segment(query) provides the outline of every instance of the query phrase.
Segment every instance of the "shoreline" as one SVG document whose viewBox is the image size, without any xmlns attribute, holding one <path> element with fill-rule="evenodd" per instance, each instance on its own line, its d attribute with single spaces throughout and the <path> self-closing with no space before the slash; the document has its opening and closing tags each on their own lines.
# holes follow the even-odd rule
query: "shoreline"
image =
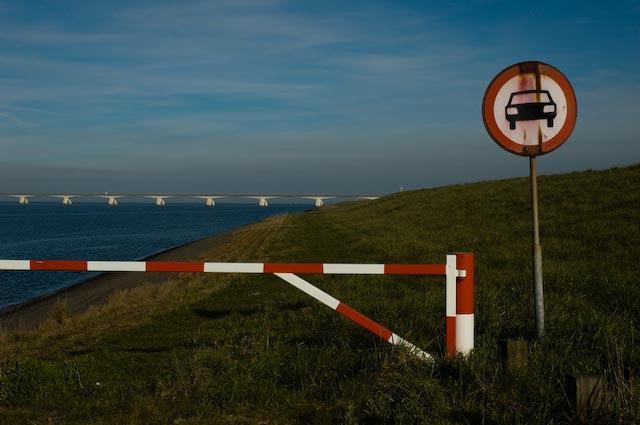
<svg viewBox="0 0 640 425">
<path fill-rule="evenodd" d="M 88 277 L 73 281 L 70 285 L 47 292 L 33 298 L 17 303 L 8 305 L 0 308 L 0 319 L 11 312 L 38 300 L 52 296 L 60 292 L 89 282 L 99 278 L 110 273 L 108 272 L 86 272 L 89 273 L 96 273 L 95 276 Z M 194 241 L 176 245 L 166 249 L 160 250 L 151 254 L 134 259 L 133 261 L 145 261 L 153 259 L 156 256 L 161 254 L 181 247 L 197 241 Z"/>
<path fill-rule="evenodd" d="M 176 273 L 161 272 L 155 273 L 125 272 L 104 272 L 95 276 L 87 278 L 71 285 L 18 304 L 12 305 L 0 310 L 0 331 L 33 330 L 50 318 L 60 302 L 66 302 L 70 314 L 78 314 L 92 306 L 103 305 L 115 292 L 136 287 L 148 283 L 163 283 Z M 201 256 L 204 252 L 220 246 L 228 241 L 233 230 L 224 232 L 161 250 L 136 260 L 185 261 L 193 260 Z"/>
<path fill-rule="evenodd" d="M 36 297 L 17 303 L 8 305 L 0 308 L 0 324 L 3 317 L 13 311 L 37 301 L 57 294 L 58 293 L 100 278 L 111 273 L 118 273 L 116 272 L 86 272 L 88 273 L 97 274 L 94 276 L 83 278 L 73 282 L 70 285 L 56 289 L 42 294 Z M 174 245 L 168 248 L 156 251 L 150 254 L 133 259 L 132 261 L 146 261 L 151 260 L 162 254 L 166 253 L 173 250 L 178 249 L 190 244 L 216 236 L 222 235 L 221 234 L 213 235 L 181 244 Z"/>
</svg>

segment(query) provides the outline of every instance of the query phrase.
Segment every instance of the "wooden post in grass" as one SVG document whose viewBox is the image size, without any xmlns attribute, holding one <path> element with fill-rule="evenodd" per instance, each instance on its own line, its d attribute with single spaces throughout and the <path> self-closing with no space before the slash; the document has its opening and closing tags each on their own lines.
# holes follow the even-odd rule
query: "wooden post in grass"
<svg viewBox="0 0 640 425">
<path fill-rule="evenodd" d="M 499 341 L 500 356 L 503 367 L 510 373 L 514 375 L 520 375 L 524 374 L 527 368 L 528 360 L 528 345 L 526 340 L 519 338 L 521 339 L 506 339 Z"/>
<path fill-rule="evenodd" d="M 577 415 L 579 419 L 588 422 L 590 414 L 602 408 L 606 398 L 606 391 L 603 379 L 601 377 L 593 375 L 584 375 L 578 376 L 566 375 L 566 391 L 572 408 Z"/>
</svg>

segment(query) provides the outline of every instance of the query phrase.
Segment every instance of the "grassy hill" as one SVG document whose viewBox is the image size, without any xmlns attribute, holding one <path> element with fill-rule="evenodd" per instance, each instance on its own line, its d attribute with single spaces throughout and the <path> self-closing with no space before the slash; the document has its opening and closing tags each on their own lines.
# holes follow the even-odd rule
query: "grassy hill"
<svg viewBox="0 0 640 425">
<path fill-rule="evenodd" d="M 70 318 L 62 307 L 39 331 L 4 334 L 0 338 L 0 423 L 383 423 L 563 423 L 573 417 L 563 385 L 565 374 L 593 373 L 605 376 L 611 391 L 605 410 L 594 421 L 628 423 L 640 421 L 640 243 L 640 165 L 630 167 L 541 177 L 539 183 L 547 332 L 544 342 L 531 341 L 528 368 L 522 376 L 513 376 L 499 364 L 498 340 L 510 337 L 530 337 L 533 328 L 528 178 L 494 181 L 399 193 L 374 201 L 345 204 L 296 215 L 275 217 L 232 233 L 230 244 L 202 254 L 208 261 L 383 262 L 444 262 L 444 254 L 459 251 L 475 252 L 477 264 L 476 350 L 468 360 L 440 360 L 433 364 L 422 362 L 383 342 L 271 275 L 178 275 L 165 285 L 147 285 L 115 295 L 107 305 Z M 310 281 L 430 352 L 443 355 L 444 284 L 441 278 L 401 276 L 309 276 Z"/>
</svg>

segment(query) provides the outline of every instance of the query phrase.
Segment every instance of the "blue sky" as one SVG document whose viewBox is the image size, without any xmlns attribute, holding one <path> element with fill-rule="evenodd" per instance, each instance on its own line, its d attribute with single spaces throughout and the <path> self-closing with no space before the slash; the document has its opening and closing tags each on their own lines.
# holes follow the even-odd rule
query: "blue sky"
<svg viewBox="0 0 640 425">
<path fill-rule="evenodd" d="M 629 164 L 639 162 L 637 124 L 640 108 L 640 3 L 636 1 L 594 2 L 481 2 L 439 1 L 423 2 L 230 0 L 226 1 L 116 1 L 0 2 L 0 192 L 39 191 L 118 191 L 331 193 L 389 193 L 401 187 L 415 188 L 528 174 L 527 160 L 502 151 L 489 138 L 482 125 L 480 105 L 485 88 L 495 74 L 508 65 L 525 60 L 538 60 L 552 64 L 566 74 L 575 88 L 579 105 L 578 124 L 570 140 L 556 151 L 539 159 L 540 171 L 550 173 Z"/>
</svg>

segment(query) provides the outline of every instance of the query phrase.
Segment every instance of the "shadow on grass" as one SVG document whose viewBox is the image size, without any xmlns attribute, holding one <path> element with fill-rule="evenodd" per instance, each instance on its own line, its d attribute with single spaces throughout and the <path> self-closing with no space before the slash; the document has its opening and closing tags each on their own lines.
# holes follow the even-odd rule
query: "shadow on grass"
<svg viewBox="0 0 640 425">
<path fill-rule="evenodd" d="M 253 308 L 249 309 L 245 308 L 231 309 L 212 309 L 196 308 L 192 310 L 195 315 L 202 318 L 211 319 L 220 319 L 228 316 L 233 314 L 237 314 L 243 316 L 249 316 L 260 313 L 261 311 L 265 311 L 261 308 Z"/>
<path fill-rule="evenodd" d="M 145 348 L 141 347 L 121 348 L 117 351 L 123 352 L 134 353 L 158 353 L 165 352 L 173 350 L 177 348 L 176 346 L 160 346 L 158 347 L 147 347 Z"/>
<path fill-rule="evenodd" d="M 196 308 L 192 309 L 192 313 L 199 317 L 207 319 L 220 319 L 235 314 L 242 316 L 250 316 L 267 312 L 267 306 L 259 306 L 248 308 L 243 306 L 243 307 L 220 309 L 216 309 Z M 307 302 L 299 301 L 298 302 L 280 303 L 275 304 L 275 310 L 282 312 L 283 311 L 291 311 L 304 310 L 310 308 L 310 306 Z"/>
</svg>

